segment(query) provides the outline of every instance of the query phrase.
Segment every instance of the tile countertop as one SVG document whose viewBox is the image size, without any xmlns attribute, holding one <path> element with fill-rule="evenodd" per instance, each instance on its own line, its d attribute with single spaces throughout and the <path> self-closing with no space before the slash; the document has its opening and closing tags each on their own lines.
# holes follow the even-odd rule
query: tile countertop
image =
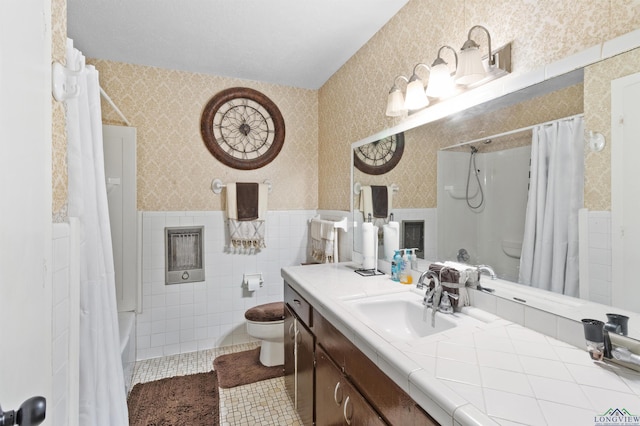
<svg viewBox="0 0 640 426">
<path fill-rule="evenodd" d="M 414 285 L 403 285 L 392 281 L 388 275 L 363 277 L 355 273 L 356 265 L 349 263 L 294 266 L 282 269 L 282 277 L 376 364 L 442 425 L 583 425 L 616 424 L 640 425 L 640 373 L 611 364 L 591 361 L 586 351 L 506 320 L 486 313 L 488 321 L 471 326 L 462 326 L 413 341 L 388 339 L 376 332 L 352 313 L 344 303 L 344 299 L 400 292 L 417 292 Z M 632 418 L 617 418 L 609 411 L 618 409 Z"/>
</svg>

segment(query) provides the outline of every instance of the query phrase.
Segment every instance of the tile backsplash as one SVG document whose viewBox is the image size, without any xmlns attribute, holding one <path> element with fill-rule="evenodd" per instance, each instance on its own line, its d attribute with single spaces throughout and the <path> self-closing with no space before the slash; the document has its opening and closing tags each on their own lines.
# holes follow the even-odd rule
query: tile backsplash
<svg viewBox="0 0 640 426">
<path fill-rule="evenodd" d="M 279 269 L 283 267 L 308 262 L 308 240 L 309 220 L 319 212 L 312 210 L 296 210 L 292 211 L 270 211 L 267 217 L 266 248 L 254 254 L 229 252 L 226 237 L 226 225 L 223 212 L 217 211 L 183 212 L 142 212 L 142 313 L 137 316 L 137 356 L 139 360 L 243 343 L 253 339 L 246 333 L 244 313 L 247 309 L 260 304 L 283 300 L 283 287 Z M 164 229 L 168 226 L 204 226 L 205 282 L 165 285 L 164 266 Z M 242 285 L 243 273 L 262 273 L 264 282 L 262 287 L 254 292 L 248 292 Z"/>
</svg>

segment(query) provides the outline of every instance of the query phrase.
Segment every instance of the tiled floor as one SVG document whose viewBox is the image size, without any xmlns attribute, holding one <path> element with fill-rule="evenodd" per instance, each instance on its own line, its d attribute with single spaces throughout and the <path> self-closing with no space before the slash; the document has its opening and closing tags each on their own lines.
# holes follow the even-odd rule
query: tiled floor
<svg viewBox="0 0 640 426">
<path fill-rule="evenodd" d="M 282 377 L 227 389 L 219 388 L 220 402 L 220 426 L 251 425 L 300 425 L 301 423 L 285 391 L 284 379 Z M 174 376 L 192 374 L 211 371 L 213 367 L 213 360 L 219 355 L 247 350 L 257 347 L 257 342 L 238 345 L 147 360 L 137 362 L 134 371 L 132 386 L 138 383 L 146 382 Z"/>
</svg>

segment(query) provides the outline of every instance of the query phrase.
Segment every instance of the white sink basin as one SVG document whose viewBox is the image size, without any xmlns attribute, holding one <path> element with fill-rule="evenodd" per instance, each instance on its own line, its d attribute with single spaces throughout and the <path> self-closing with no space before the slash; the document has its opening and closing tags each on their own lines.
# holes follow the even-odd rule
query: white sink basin
<svg viewBox="0 0 640 426">
<path fill-rule="evenodd" d="M 422 303 L 422 296 L 413 292 L 402 292 L 354 299 L 344 301 L 348 308 L 364 323 L 375 331 L 385 335 L 390 340 L 412 340 L 417 339 L 448 330 L 463 324 L 479 325 L 483 322 L 462 313 L 448 314 L 436 313 L 435 326 L 432 326 L 432 309 L 426 309 Z"/>
</svg>

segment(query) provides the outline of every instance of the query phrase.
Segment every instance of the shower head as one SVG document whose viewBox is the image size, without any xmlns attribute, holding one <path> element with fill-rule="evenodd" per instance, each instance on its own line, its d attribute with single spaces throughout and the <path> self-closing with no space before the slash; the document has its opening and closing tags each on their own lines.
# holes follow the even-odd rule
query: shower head
<svg viewBox="0 0 640 426">
<path fill-rule="evenodd" d="M 478 152 L 478 149 L 474 146 L 472 145 L 470 146 L 472 154 L 474 154 Z"/>
</svg>

